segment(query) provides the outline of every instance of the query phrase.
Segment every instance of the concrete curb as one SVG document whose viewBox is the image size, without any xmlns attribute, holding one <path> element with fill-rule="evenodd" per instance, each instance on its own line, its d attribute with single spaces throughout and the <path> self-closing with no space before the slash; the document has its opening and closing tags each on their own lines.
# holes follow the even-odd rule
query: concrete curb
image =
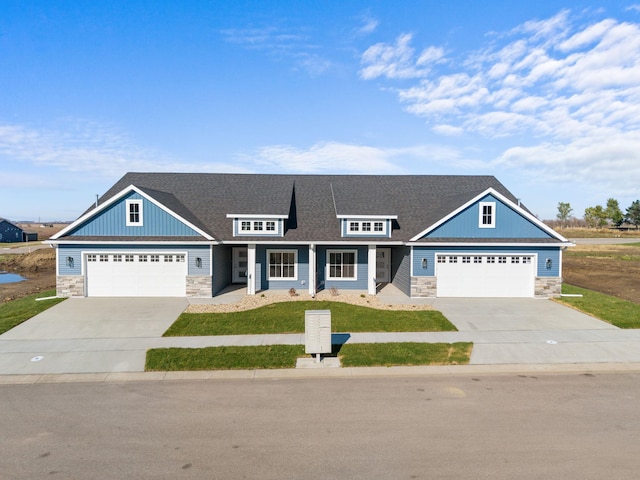
<svg viewBox="0 0 640 480">
<path fill-rule="evenodd" d="M 640 363 L 580 363 L 578 364 L 522 364 L 418 366 L 376 367 L 309 369 L 238 370 L 189 371 L 169 372 L 123 372 L 101 373 L 9 375 L 0 375 L 0 385 L 18 385 L 56 383 L 106 383 L 156 381 L 194 380 L 214 381 L 219 380 L 250 380 L 255 381 L 264 380 L 330 378 L 366 378 L 395 376 L 402 377 L 432 376 L 535 374 L 640 373 Z"/>
</svg>

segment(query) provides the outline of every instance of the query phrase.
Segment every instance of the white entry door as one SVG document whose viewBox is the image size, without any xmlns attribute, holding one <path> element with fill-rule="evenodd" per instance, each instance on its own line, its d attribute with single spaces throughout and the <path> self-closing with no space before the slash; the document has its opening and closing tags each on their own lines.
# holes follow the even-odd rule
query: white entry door
<svg viewBox="0 0 640 480">
<path fill-rule="evenodd" d="M 247 283 L 247 247 L 234 247 L 232 251 L 232 283 Z"/>
<path fill-rule="evenodd" d="M 532 255 L 494 254 L 489 255 L 485 254 L 478 255 L 468 254 L 441 254 L 436 256 L 437 297 L 533 297 L 535 287 L 536 257 Z"/>
<path fill-rule="evenodd" d="M 376 283 L 386 283 L 390 282 L 391 260 L 391 248 L 376 248 Z"/>
</svg>

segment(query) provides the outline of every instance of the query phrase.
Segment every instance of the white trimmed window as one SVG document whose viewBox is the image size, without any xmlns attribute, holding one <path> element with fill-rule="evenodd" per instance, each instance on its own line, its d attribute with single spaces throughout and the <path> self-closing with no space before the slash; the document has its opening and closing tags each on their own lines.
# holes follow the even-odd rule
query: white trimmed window
<svg viewBox="0 0 640 480">
<path fill-rule="evenodd" d="M 268 266 L 268 275 L 270 280 L 297 280 L 297 250 L 267 250 Z"/>
<path fill-rule="evenodd" d="M 496 202 L 479 202 L 479 228 L 495 228 L 496 206 Z"/>
<path fill-rule="evenodd" d="M 329 280 L 342 280 L 346 279 L 351 280 L 357 280 L 357 250 L 327 250 L 327 276 Z"/>
<path fill-rule="evenodd" d="M 274 220 L 239 220 L 236 234 L 243 235 L 247 235 L 256 233 L 260 235 L 278 235 L 277 226 L 277 222 Z"/>
<path fill-rule="evenodd" d="M 128 200 L 124 203 L 126 203 L 126 226 L 143 226 L 143 201 L 138 199 L 139 200 Z"/>
<path fill-rule="evenodd" d="M 387 221 L 379 221 L 363 220 L 365 221 L 349 220 L 347 227 L 347 234 L 373 235 L 371 234 L 380 235 L 387 235 Z"/>
</svg>

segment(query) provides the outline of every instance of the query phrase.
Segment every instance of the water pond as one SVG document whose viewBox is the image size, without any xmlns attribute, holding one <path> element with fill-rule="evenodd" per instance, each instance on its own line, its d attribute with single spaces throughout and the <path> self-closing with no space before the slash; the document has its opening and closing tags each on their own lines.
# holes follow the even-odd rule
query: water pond
<svg viewBox="0 0 640 480">
<path fill-rule="evenodd" d="M 27 279 L 18 274 L 4 272 L 0 272 L 0 284 L 5 284 L 21 282 Z"/>
</svg>

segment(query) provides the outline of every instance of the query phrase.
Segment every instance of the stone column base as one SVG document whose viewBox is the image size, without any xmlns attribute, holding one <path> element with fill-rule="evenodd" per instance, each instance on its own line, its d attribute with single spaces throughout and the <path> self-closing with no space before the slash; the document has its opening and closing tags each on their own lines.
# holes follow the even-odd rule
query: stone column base
<svg viewBox="0 0 640 480">
<path fill-rule="evenodd" d="M 536 277 L 535 282 L 535 297 L 544 298 L 557 297 L 561 295 L 562 278 L 558 277 Z"/>
<path fill-rule="evenodd" d="M 56 294 L 60 297 L 85 297 L 85 287 L 84 276 L 56 276 Z"/>
<path fill-rule="evenodd" d="M 434 275 L 434 277 L 411 277 L 411 287 L 410 294 L 411 298 L 436 297 L 437 289 L 437 279 Z"/>
<path fill-rule="evenodd" d="M 213 296 L 212 283 L 212 276 L 186 276 L 186 297 L 210 298 Z"/>
</svg>

